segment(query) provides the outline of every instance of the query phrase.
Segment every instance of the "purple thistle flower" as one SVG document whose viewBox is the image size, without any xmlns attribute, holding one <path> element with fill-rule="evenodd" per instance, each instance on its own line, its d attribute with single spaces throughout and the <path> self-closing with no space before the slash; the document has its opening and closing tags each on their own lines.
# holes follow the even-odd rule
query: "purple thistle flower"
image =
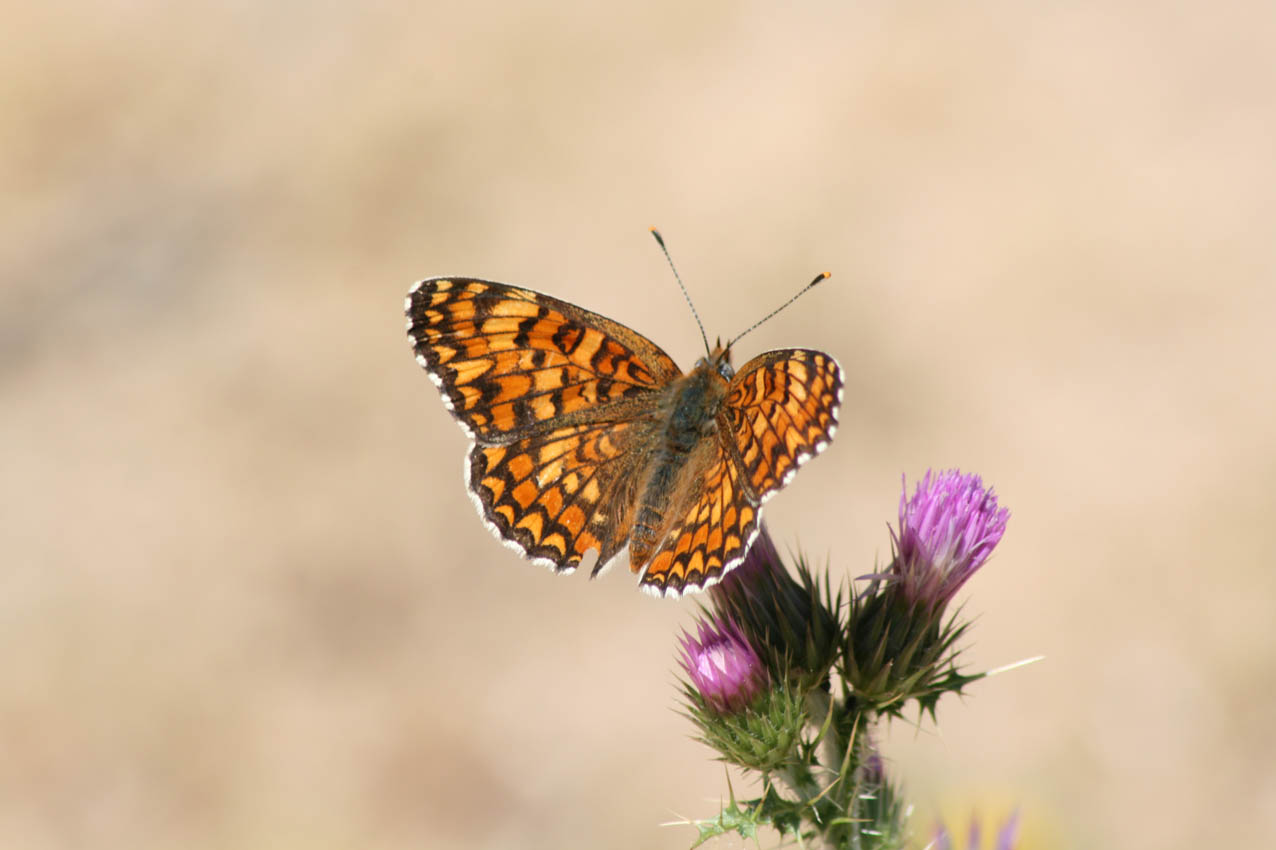
<svg viewBox="0 0 1276 850">
<path fill-rule="evenodd" d="M 911 498 L 907 498 L 906 482 L 900 501 L 898 532 L 892 529 L 891 534 L 895 557 L 889 573 L 898 581 L 903 597 L 914 603 L 926 603 L 938 609 L 944 607 L 968 579 L 982 566 L 1004 534 L 1009 514 L 1007 509 L 999 507 L 992 488 L 985 489 L 979 475 L 964 475 L 957 469 L 934 474 L 929 469 Z"/>
<path fill-rule="evenodd" d="M 767 672 L 757 653 L 744 638 L 739 628 L 729 619 L 700 621 L 698 626 L 699 638 L 684 632 L 681 642 L 682 646 L 681 662 L 692 684 L 708 707 L 721 714 L 735 713 L 747 706 L 769 683 Z"/>
<path fill-rule="evenodd" d="M 1015 810 L 999 830 L 993 850 L 1014 850 L 1018 839 L 1019 813 Z M 952 839 L 945 825 L 941 824 L 937 828 L 934 839 L 928 847 L 934 850 L 953 850 Z M 973 818 L 968 835 L 967 850 L 980 850 L 982 845 L 980 824 L 977 818 Z"/>
</svg>

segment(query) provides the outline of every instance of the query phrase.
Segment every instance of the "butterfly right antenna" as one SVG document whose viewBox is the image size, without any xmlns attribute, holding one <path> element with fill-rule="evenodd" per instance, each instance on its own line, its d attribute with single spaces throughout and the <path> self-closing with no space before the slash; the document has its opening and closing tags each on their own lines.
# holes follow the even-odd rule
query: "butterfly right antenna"
<svg viewBox="0 0 1276 850">
<path fill-rule="evenodd" d="M 739 334 L 728 343 L 728 349 L 732 346 L 740 339 L 783 310 L 815 286 L 830 277 L 830 273 L 824 271 L 782 305 L 774 310 L 745 330 Z"/>
<path fill-rule="evenodd" d="M 679 275 L 669 253 L 662 236 L 655 227 L 651 227 L 650 231 L 662 250 L 678 283 L 696 321 L 702 336 L 707 355 L 711 357 L 712 355 L 704 328 L 688 292 Z"/>
</svg>

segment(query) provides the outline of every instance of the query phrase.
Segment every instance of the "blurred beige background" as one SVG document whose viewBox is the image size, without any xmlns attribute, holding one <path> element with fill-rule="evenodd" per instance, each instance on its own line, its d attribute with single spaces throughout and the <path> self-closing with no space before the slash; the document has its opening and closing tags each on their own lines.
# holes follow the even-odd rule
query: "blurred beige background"
<svg viewBox="0 0 1276 850">
<path fill-rule="evenodd" d="M 983 474 L 1014 513 L 1004 546 L 962 597 L 976 622 L 967 660 L 980 669 L 1043 653 L 1047 661 L 982 683 L 940 709 L 940 726 L 896 724 L 884 740 L 892 769 L 907 782 L 923 835 L 937 813 L 998 819 L 1021 805 L 1029 848 L 1257 847 L 1276 843 L 1274 447 L 1276 280 L 1276 8 L 1269 4 L 807 3 L 462 5 L 118 2 L 8 7 L 0 69 L 0 439 L 0 848 L 682 848 L 693 833 L 661 822 L 713 815 L 726 782 L 675 708 L 673 643 L 695 607 L 644 597 L 625 572 L 557 579 L 498 545 L 476 518 L 459 478 L 465 441 L 409 352 L 400 305 L 415 278 L 461 272 L 541 288 L 633 325 L 689 367 L 701 349 L 695 326 L 646 227 L 660 224 L 711 334 L 733 335 L 826 268 L 834 279 L 741 344 L 739 359 L 784 344 L 828 349 L 846 368 L 846 401 L 837 442 L 766 509 L 775 536 L 850 577 L 884 558 L 901 476 L 952 465 Z"/>
</svg>

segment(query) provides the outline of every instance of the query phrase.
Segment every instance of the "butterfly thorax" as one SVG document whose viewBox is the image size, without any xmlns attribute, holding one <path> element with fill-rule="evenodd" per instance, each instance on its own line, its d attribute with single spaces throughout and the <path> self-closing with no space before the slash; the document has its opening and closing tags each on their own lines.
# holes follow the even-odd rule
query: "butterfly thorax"
<svg viewBox="0 0 1276 850">
<path fill-rule="evenodd" d="M 710 357 L 701 359 L 690 373 L 670 383 L 664 391 L 665 397 L 658 409 L 662 427 L 661 441 L 646 463 L 629 544 L 631 567 L 635 572 L 646 564 L 674 520 L 678 518 L 703 471 L 704 462 L 716 441 L 715 436 L 718 429 L 718 415 L 728 390 L 731 371 L 728 352 L 720 347 Z"/>
</svg>

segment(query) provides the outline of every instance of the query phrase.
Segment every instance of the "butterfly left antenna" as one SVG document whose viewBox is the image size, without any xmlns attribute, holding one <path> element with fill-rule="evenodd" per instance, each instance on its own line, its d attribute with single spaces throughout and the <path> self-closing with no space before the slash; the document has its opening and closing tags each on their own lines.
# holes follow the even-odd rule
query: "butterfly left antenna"
<svg viewBox="0 0 1276 850">
<path fill-rule="evenodd" d="M 662 250 L 678 283 L 696 321 L 702 336 L 707 355 L 712 355 L 704 328 L 687 290 L 678 273 L 666 246 L 662 236 L 656 228 L 652 227 L 650 231 Z"/>
</svg>

